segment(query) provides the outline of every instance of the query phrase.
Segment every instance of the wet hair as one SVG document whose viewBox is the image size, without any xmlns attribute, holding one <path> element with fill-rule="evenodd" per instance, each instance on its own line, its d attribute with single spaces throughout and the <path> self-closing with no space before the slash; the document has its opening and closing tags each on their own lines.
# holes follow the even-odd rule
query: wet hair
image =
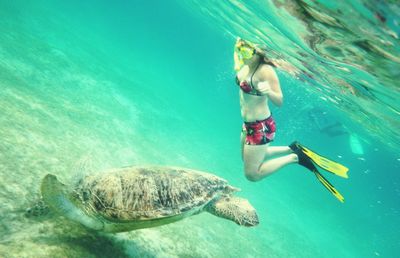
<svg viewBox="0 0 400 258">
<path fill-rule="evenodd" d="M 260 63 L 261 62 L 264 64 L 271 65 L 269 66 L 278 67 L 271 61 L 272 60 L 268 58 L 266 53 L 269 52 L 268 48 L 264 47 L 260 47 L 253 43 L 249 41 L 240 38 L 237 40 L 239 40 L 245 44 L 246 45 L 254 49 L 255 50 L 255 54 L 259 56 L 261 59 Z"/>
<path fill-rule="evenodd" d="M 260 63 L 261 61 L 264 65 L 265 64 L 269 65 L 275 67 L 277 66 L 271 61 L 272 60 L 268 58 L 266 53 L 267 51 L 267 49 L 264 49 L 256 47 L 256 52 L 255 52 L 261 59 Z"/>
</svg>

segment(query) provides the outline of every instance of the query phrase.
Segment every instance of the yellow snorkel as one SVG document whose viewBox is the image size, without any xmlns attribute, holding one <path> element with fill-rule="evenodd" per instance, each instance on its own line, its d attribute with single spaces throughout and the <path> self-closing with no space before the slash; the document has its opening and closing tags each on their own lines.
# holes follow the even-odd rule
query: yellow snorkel
<svg viewBox="0 0 400 258">
<path fill-rule="evenodd" d="M 244 64 L 244 60 L 247 60 L 252 58 L 256 51 L 255 48 L 254 44 L 251 43 L 243 40 L 239 38 L 238 37 L 234 48 L 234 68 L 237 72 L 241 69 Z"/>
</svg>

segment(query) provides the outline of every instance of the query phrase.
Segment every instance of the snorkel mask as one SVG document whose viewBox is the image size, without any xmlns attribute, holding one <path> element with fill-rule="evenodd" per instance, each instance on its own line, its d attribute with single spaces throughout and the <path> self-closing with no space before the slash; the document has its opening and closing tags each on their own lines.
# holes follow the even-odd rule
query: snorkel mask
<svg viewBox="0 0 400 258">
<path fill-rule="evenodd" d="M 243 40 L 241 38 L 237 38 L 237 40 L 234 49 L 234 56 L 235 68 L 233 68 L 237 71 L 241 69 L 241 68 L 244 64 L 244 60 L 247 60 L 252 58 L 256 52 L 254 44 L 251 43 Z"/>
</svg>

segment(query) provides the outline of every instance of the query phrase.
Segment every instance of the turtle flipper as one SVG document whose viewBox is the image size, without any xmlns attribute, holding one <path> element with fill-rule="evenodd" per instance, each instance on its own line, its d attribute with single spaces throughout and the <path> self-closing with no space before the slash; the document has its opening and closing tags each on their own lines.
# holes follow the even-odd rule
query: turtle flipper
<svg viewBox="0 0 400 258">
<path fill-rule="evenodd" d="M 67 189 L 65 185 L 58 181 L 57 177 L 51 174 L 47 174 L 43 179 L 41 185 L 41 192 L 44 202 L 51 208 L 67 218 L 80 223 L 87 227 L 95 230 L 99 230 L 103 229 L 103 223 L 95 219 L 90 217 L 86 214 L 69 199 Z"/>
<path fill-rule="evenodd" d="M 214 215 L 220 217 L 231 220 L 238 224 L 238 225 L 250 227 L 258 225 L 259 221 L 257 213 L 254 207 L 245 199 L 229 195 L 225 195 L 209 203 L 205 208 L 205 210 Z"/>
</svg>

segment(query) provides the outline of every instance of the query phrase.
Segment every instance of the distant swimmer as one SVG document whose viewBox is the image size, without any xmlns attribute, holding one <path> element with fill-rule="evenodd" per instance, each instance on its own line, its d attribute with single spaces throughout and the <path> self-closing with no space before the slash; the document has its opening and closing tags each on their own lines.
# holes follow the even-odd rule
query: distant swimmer
<svg viewBox="0 0 400 258">
<path fill-rule="evenodd" d="M 294 142 L 288 146 L 269 146 L 274 139 L 276 130 L 276 125 L 268 104 L 270 100 L 275 105 L 279 107 L 283 104 L 283 96 L 278 77 L 274 69 L 275 63 L 266 56 L 266 52 L 251 42 L 238 38 L 235 45 L 234 52 L 234 56 L 236 75 L 236 82 L 239 87 L 239 91 L 241 114 L 244 121 L 241 135 L 242 157 L 244 164 L 244 170 L 246 178 L 251 181 L 259 181 L 277 171 L 288 164 L 297 163 L 307 168 L 314 173 L 319 181 L 339 200 L 343 202 L 344 198 L 327 180 L 317 169 L 315 165 L 334 174 L 346 178 L 348 169 L 340 164 L 323 157 L 297 142 Z"/>
<path fill-rule="evenodd" d="M 344 125 L 340 122 L 332 115 L 327 111 L 322 109 L 319 107 L 314 107 L 308 111 L 308 115 L 310 119 L 316 127 L 317 128 L 319 129 L 320 133 L 326 134 L 327 135 L 331 137 L 335 137 L 343 135 L 348 135 L 349 133 L 346 129 Z"/>
</svg>

